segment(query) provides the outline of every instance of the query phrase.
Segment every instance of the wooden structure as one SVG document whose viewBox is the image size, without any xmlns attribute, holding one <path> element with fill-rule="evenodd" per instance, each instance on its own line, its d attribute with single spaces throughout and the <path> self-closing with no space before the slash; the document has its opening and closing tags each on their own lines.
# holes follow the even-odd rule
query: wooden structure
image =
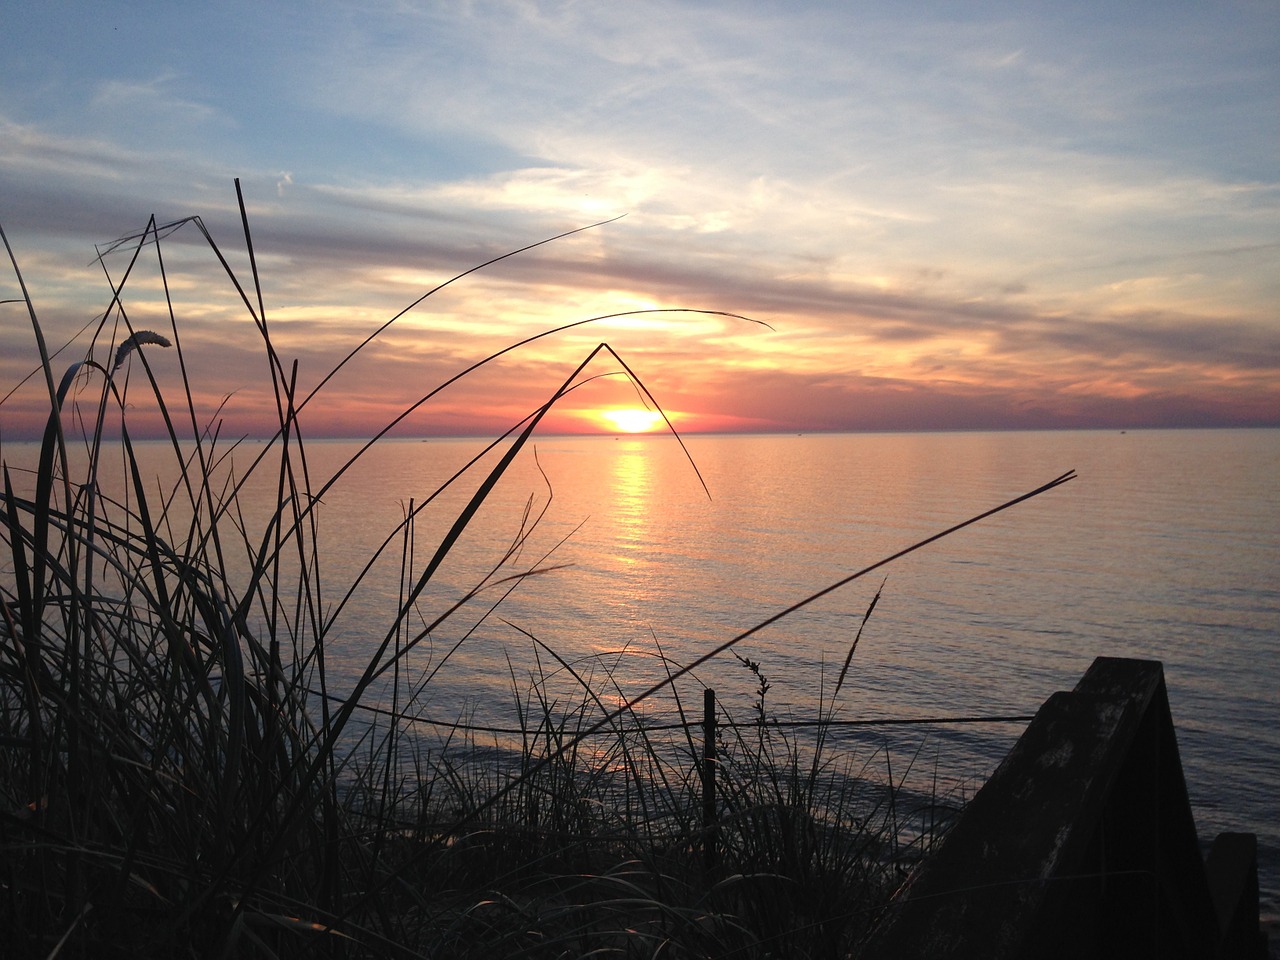
<svg viewBox="0 0 1280 960">
<path fill-rule="evenodd" d="M 1224 834 L 1215 841 L 1207 861 L 1202 858 L 1186 789 L 1160 663 L 1099 657 L 1072 692 L 1052 695 L 992 777 L 979 791 L 936 852 L 930 856 L 896 900 L 860 960 L 1066 958 L 1158 958 L 1266 960 L 1266 938 L 1259 930 L 1255 839 L 1251 834 Z"/>
</svg>

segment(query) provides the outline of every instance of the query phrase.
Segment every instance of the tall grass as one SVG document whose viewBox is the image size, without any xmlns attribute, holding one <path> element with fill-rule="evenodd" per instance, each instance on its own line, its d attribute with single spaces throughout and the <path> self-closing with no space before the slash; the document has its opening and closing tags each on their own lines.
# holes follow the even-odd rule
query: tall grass
<svg viewBox="0 0 1280 960">
<path fill-rule="evenodd" d="M 436 674 L 507 592 L 552 566 L 522 561 L 534 514 L 475 587 L 435 608 L 423 600 L 447 557 L 550 409 L 579 384 L 595 356 L 608 355 L 654 407 L 644 383 L 606 343 L 594 349 L 528 416 L 407 513 L 351 583 L 327 581 L 316 505 L 370 447 L 448 384 L 528 342 L 589 321 L 569 323 L 485 357 L 409 405 L 332 476 L 316 477 L 309 465 L 302 415 L 333 375 L 397 318 L 357 345 L 309 394 L 299 393 L 297 364 L 280 357 L 267 324 L 248 219 L 242 216 L 249 271 L 242 276 L 199 218 L 148 227 L 103 251 L 128 258 L 85 358 L 58 372 L 9 239 L 1 232 L 21 294 L 6 310 L 26 308 L 50 410 L 34 467 L 4 466 L 0 651 L 0 921 L 11 957 L 96 956 L 835 956 L 855 943 L 909 858 L 888 856 L 903 832 L 891 780 L 832 751 L 823 737 L 805 743 L 770 726 L 763 667 L 754 724 L 722 727 L 717 865 L 706 868 L 699 795 L 699 751 L 675 683 L 752 632 L 741 634 L 690 664 L 673 664 L 656 648 L 666 677 L 640 696 L 625 702 L 615 665 L 570 663 L 530 632 L 544 670 L 511 680 L 520 723 L 505 733 L 421 724 L 421 702 Z M 222 437 L 217 421 L 199 413 L 164 259 L 167 237 L 197 230 L 259 336 L 279 426 L 268 444 L 245 446 Z M 378 557 L 400 555 L 400 603 L 386 612 L 364 666 L 340 677 L 325 657 L 335 621 Z M 143 256 L 154 258 L 170 320 L 163 333 L 131 326 L 128 287 Z M 131 426 L 140 391 L 164 421 L 169 460 L 162 488 L 134 442 Z M 661 689 L 675 696 L 682 722 L 664 730 L 636 726 L 633 708 Z M 459 620 L 456 643 L 423 678 L 404 669 L 412 650 Z M 414 538 L 419 519 L 455 487 L 466 491 L 440 537 L 423 548 Z M 266 520 L 253 520 L 247 490 L 262 483 L 275 493 Z M 181 389 L 166 392 L 154 370 L 160 362 L 178 366 Z M 567 701 L 548 681 L 570 677 L 577 694 Z M 824 715 L 834 718 L 843 670 Z"/>
</svg>

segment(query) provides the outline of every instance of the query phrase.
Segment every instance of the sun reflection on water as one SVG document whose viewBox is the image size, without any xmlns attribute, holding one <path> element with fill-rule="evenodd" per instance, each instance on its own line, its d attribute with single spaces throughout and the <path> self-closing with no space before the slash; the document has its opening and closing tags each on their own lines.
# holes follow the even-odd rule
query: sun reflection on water
<svg viewBox="0 0 1280 960">
<path fill-rule="evenodd" d="M 650 522 L 654 505 L 652 501 L 653 483 L 652 466 L 646 452 L 646 444 L 642 441 L 619 441 L 611 470 L 612 514 L 615 526 L 614 540 L 620 551 L 616 556 L 619 561 L 629 565 L 639 562 L 643 558 L 637 554 L 650 540 Z"/>
</svg>

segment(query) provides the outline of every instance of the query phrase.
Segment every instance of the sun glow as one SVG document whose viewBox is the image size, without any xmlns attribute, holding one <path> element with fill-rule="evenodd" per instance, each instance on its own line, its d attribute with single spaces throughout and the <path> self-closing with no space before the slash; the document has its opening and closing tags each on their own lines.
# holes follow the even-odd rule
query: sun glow
<svg viewBox="0 0 1280 960">
<path fill-rule="evenodd" d="M 628 433 L 640 433 L 652 431 L 660 427 L 664 422 L 661 414 L 655 410 L 639 408 L 617 408 L 599 411 L 598 417 L 617 432 Z"/>
</svg>

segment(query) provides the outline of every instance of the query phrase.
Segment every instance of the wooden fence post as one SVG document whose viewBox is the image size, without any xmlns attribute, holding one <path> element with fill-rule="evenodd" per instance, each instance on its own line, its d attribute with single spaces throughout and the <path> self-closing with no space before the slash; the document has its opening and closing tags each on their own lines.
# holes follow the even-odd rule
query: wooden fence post
<svg viewBox="0 0 1280 960">
<path fill-rule="evenodd" d="M 1004 960 L 1038 960 L 1085 957 L 1178 960 L 1236 957 L 1263 960 L 1267 938 L 1259 928 L 1255 838 L 1226 835 L 1211 852 L 1211 870 L 1206 868 L 1198 843 L 1160 662 L 1099 657 L 1070 692 L 1058 692 L 1046 700 L 1017 743 L 896 898 L 861 953 L 862 960 L 896 960 L 903 957 Z"/>
<path fill-rule="evenodd" d="M 704 867 L 708 872 L 715 867 L 717 856 L 717 828 L 716 767 L 717 763 L 716 742 L 715 691 L 709 688 L 704 690 L 703 758 L 702 769 L 703 815 L 703 843 Z"/>
</svg>

